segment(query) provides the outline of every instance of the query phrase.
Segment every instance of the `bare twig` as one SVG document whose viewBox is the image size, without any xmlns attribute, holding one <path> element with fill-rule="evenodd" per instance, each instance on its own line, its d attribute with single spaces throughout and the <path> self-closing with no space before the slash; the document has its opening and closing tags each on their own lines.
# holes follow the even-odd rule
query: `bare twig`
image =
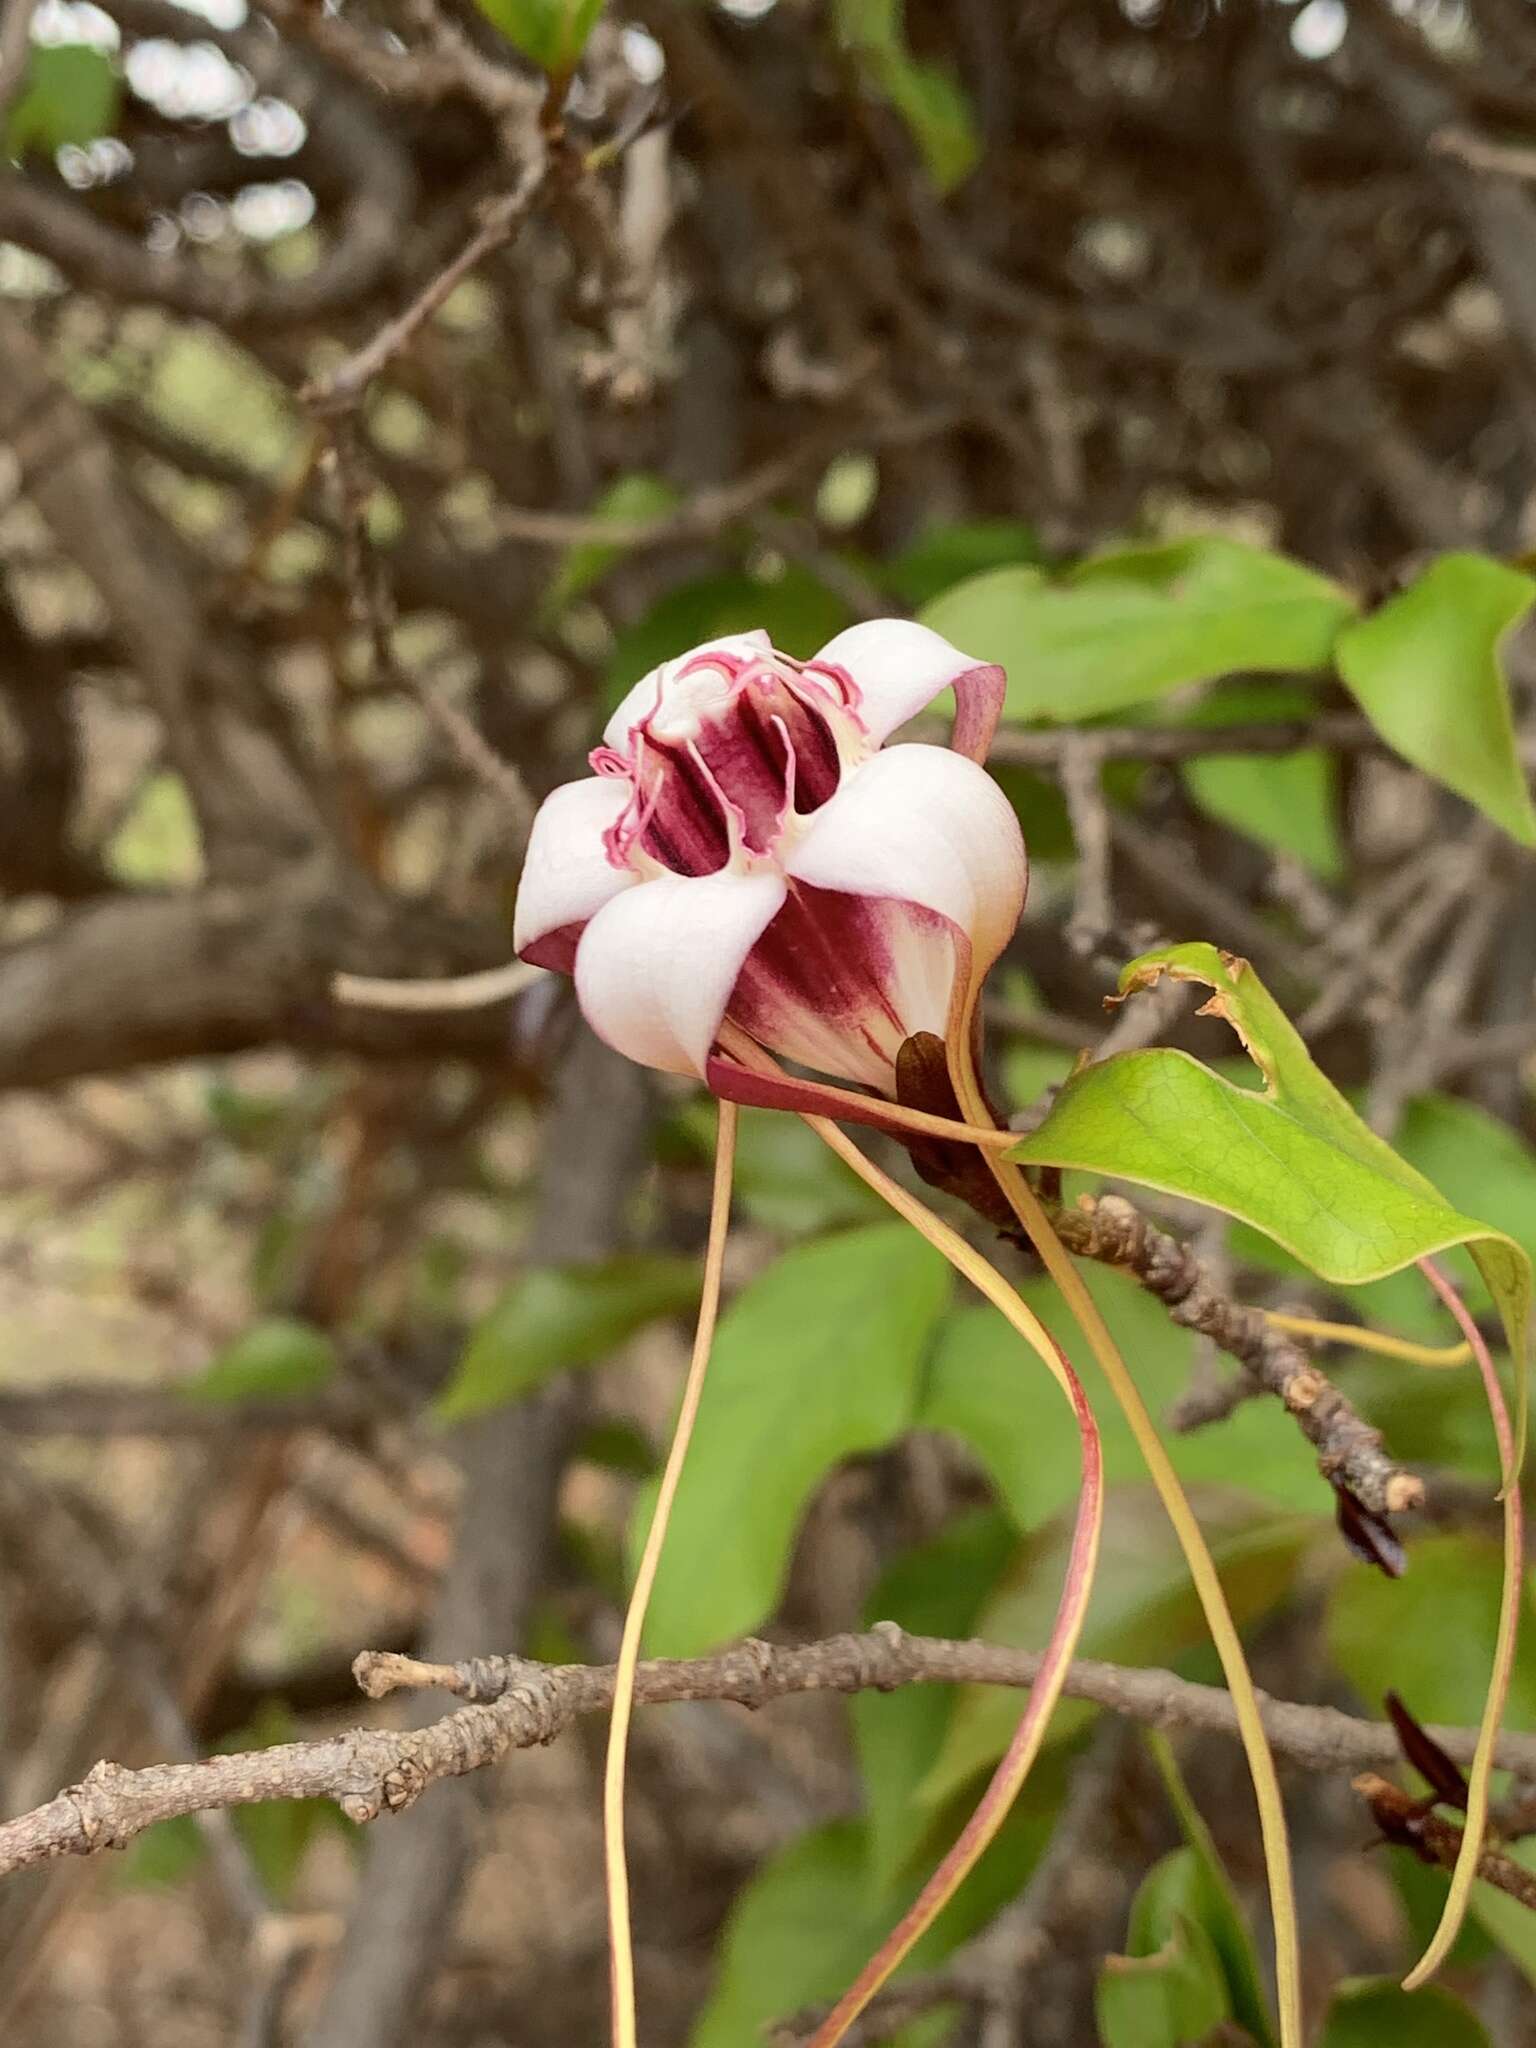
<svg viewBox="0 0 1536 2048">
<path fill-rule="evenodd" d="M 512 238 L 531 212 L 544 185 L 548 165 L 542 157 L 532 158 L 524 167 L 515 185 L 486 208 L 479 228 L 458 253 L 424 287 L 410 305 L 386 323 L 364 344 L 330 371 L 305 385 L 300 396 L 320 416 L 355 408 L 372 382 L 410 343 L 456 288 L 485 258 Z"/>
<path fill-rule="evenodd" d="M 1494 142 L 1469 130 L 1448 125 L 1430 136 L 1429 146 L 1436 154 L 1451 158 L 1473 170 L 1523 181 L 1536 180 L 1536 149 Z"/>
<path fill-rule="evenodd" d="M 434 1013 L 444 1011 L 473 1010 L 512 999 L 545 978 L 546 970 L 517 961 L 485 972 L 446 979 L 392 980 L 349 974 L 336 975 L 332 988 L 338 1002 L 389 1011 Z"/>
<path fill-rule="evenodd" d="M 323 1739 L 133 1771 L 105 1761 L 45 1805 L 0 1825 L 0 1876 L 65 1855 L 87 1855 L 124 1845 L 150 1825 L 175 1816 L 292 1797 L 333 1799 L 358 1823 L 409 1808 L 431 1783 L 482 1769 L 514 1749 L 549 1743 L 579 1716 L 606 1711 L 613 1697 L 613 1667 L 549 1666 L 518 1658 L 486 1658 L 451 1667 L 380 1653 L 365 1653 L 356 1661 L 360 1683 L 376 1698 L 403 1686 L 438 1684 L 472 1702 L 425 1729 L 355 1729 Z M 969 1683 L 1028 1687 L 1038 1674 L 1042 1654 L 980 1643 L 910 1636 L 888 1622 L 868 1632 L 785 1649 L 753 1640 L 706 1659 L 642 1662 L 636 1679 L 639 1703 L 725 1699 L 753 1709 L 790 1694 L 894 1689 L 919 1683 Z M 1081 1660 L 1071 1666 L 1064 1693 L 1149 1725 L 1237 1736 L 1236 1714 L 1225 1690 L 1184 1680 L 1169 1672 Z M 1401 1761 L 1397 1732 L 1389 1722 L 1366 1721 L 1337 1710 L 1261 1697 L 1266 1732 L 1277 1755 L 1304 1769 L 1324 1772 L 1391 1768 Z M 1495 1749 L 1497 1767 L 1536 1778 L 1536 1736 L 1505 1731 Z M 1434 1726 L 1427 1731 L 1457 1762 L 1471 1761 L 1478 1731 Z"/>
<path fill-rule="evenodd" d="M 1103 755 L 1091 734 L 1069 734 L 1060 756 L 1061 785 L 1068 807 L 1079 860 L 1072 913 L 1067 928 L 1068 943 L 1081 955 L 1090 955 L 1102 944 L 1112 922 L 1111 841 L 1109 813 L 1102 786 Z"/>
</svg>

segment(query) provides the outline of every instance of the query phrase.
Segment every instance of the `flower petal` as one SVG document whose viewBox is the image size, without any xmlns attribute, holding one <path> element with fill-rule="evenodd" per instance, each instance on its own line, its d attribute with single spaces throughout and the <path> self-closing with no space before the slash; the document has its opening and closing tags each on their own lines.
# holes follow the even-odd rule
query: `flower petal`
<svg viewBox="0 0 1536 2048">
<path fill-rule="evenodd" d="M 717 651 L 738 658 L 760 657 L 773 651 L 766 631 L 755 629 L 745 633 L 720 637 L 706 642 L 649 672 L 630 689 L 610 718 L 604 732 L 604 745 L 624 752 L 627 748 L 632 730 L 657 708 L 664 690 L 671 679 L 681 668 Z"/>
<path fill-rule="evenodd" d="M 729 1016 L 763 1046 L 808 1068 L 895 1094 L 895 1061 L 905 1041 L 916 1032 L 944 1033 L 956 984 L 969 950 L 964 936 L 948 917 L 914 903 L 880 895 L 820 889 L 799 882 L 748 958 L 730 999 Z"/>
<path fill-rule="evenodd" d="M 634 795 L 630 783 L 616 778 L 590 777 L 555 788 L 540 806 L 533 823 L 514 911 L 514 949 L 519 957 L 543 967 L 570 973 L 581 929 L 600 907 L 641 879 L 635 872 L 615 867 L 608 858 L 603 834 L 615 826 Z"/>
<path fill-rule="evenodd" d="M 907 619 L 882 619 L 858 623 L 839 634 L 816 654 L 810 668 L 826 665 L 846 671 L 861 693 L 855 713 L 876 745 L 928 706 L 947 686 L 955 689 L 957 710 L 950 747 L 976 762 L 984 761 L 1001 712 L 1006 684 L 1005 670 L 995 665 L 979 663 L 929 628 Z"/>
<path fill-rule="evenodd" d="M 1011 937 L 1023 908 L 1028 865 L 1018 818 L 994 780 L 974 762 L 940 747 L 909 743 L 885 749 L 858 768 L 811 821 L 805 836 L 784 863 L 790 879 L 820 889 L 909 902 L 946 918 L 970 939 L 978 974 L 991 965 Z"/>
<path fill-rule="evenodd" d="M 751 950 L 784 901 L 788 886 L 777 872 L 766 869 L 753 873 L 722 872 L 700 877 L 662 875 L 611 901 L 590 920 L 576 952 L 576 993 L 586 1020 L 601 1038 L 636 1063 L 664 1071 L 702 1076 L 734 986 Z"/>
</svg>

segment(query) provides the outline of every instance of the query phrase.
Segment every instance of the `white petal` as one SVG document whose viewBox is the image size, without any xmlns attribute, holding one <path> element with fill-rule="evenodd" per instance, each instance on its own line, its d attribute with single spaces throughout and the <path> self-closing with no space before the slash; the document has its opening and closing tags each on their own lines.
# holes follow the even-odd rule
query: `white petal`
<svg viewBox="0 0 1536 2048">
<path fill-rule="evenodd" d="M 575 933 L 599 908 L 640 879 L 635 873 L 614 867 L 608 858 L 602 835 L 617 822 L 633 795 L 632 787 L 621 778 L 593 776 L 557 787 L 543 802 L 534 819 L 514 910 L 514 949 L 520 957 L 536 956 L 542 943 L 551 942 L 553 955 L 535 962 L 569 972 Z"/>
<path fill-rule="evenodd" d="M 1010 939 L 1023 907 L 1028 868 L 1022 834 L 1015 812 L 991 777 L 974 762 L 940 747 L 912 744 L 887 748 L 863 764 L 813 817 L 806 834 L 785 863 L 789 877 L 825 889 L 914 902 L 947 918 L 970 938 L 977 972 L 989 966 Z"/>
<path fill-rule="evenodd" d="M 589 1024 L 600 1037 L 634 1062 L 665 1071 L 701 1076 L 738 977 L 749 953 L 784 901 L 788 888 L 779 873 L 766 869 L 751 875 L 726 871 L 703 877 L 660 876 L 609 902 L 588 924 L 577 949 L 575 975 L 578 999 Z"/>
<path fill-rule="evenodd" d="M 607 746 L 623 751 L 627 747 L 631 730 L 657 708 L 666 685 L 679 668 L 709 653 L 718 651 L 737 657 L 752 658 L 773 652 L 767 631 L 755 629 L 745 633 L 721 637 L 704 643 L 651 671 L 631 688 L 612 715 L 604 731 L 604 741 Z"/>
<path fill-rule="evenodd" d="M 820 650 L 814 661 L 840 666 L 851 676 L 861 695 L 855 714 L 877 745 L 928 706 L 947 687 L 955 687 L 957 710 L 952 747 L 976 761 L 984 760 L 1001 710 L 1006 680 L 1003 669 L 974 660 L 929 628 L 907 619 L 883 619 L 864 622 L 846 629 Z"/>
</svg>

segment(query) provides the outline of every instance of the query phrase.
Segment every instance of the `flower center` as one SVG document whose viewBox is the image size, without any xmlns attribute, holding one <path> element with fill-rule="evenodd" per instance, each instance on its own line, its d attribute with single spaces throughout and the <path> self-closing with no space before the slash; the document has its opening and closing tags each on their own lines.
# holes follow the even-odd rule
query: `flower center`
<svg viewBox="0 0 1536 2048">
<path fill-rule="evenodd" d="M 674 873 L 697 876 L 718 872 L 738 856 L 771 856 L 795 816 L 810 815 L 835 794 L 842 771 L 834 722 L 845 709 L 817 679 L 788 673 L 777 661 L 740 659 L 715 650 L 665 679 L 657 706 L 633 733 L 628 757 L 601 748 L 592 758 L 598 773 L 629 775 L 635 786 L 635 799 L 610 836 L 609 858 L 627 865 L 636 849 Z"/>
</svg>

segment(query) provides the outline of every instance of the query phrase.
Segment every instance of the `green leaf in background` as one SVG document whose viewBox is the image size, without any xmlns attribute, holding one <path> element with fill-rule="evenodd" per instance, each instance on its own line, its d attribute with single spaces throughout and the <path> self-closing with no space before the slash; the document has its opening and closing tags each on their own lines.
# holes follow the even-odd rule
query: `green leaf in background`
<svg viewBox="0 0 1536 2048">
<path fill-rule="evenodd" d="M 1353 612 L 1351 600 L 1338 585 L 1292 561 L 1224 537 L 1206 535 L 1163 545 L 1127 549 L 1091 558 L 1054 583 L 1025 566 L 997 569 L 955 586 L 922 609 L 922 620 L 980 659 L 1003 664 L 1009 671 L 1007 718 L 1070 723 L 1123 711 L 1185 685 L 1237 670 L 1280 671 L 1323 669 L 1329 662 L 1337 633 Z"/>
<path fill-rule="evenodd" d="M 697 579 L 667 591 L 636 624 L 618 633 L 605 675 L 605 699 L 615 706 L 638 679 L 685 649 L 712 638 L 761 627 L 768 632 L 775 647 L 800 659 L 808 658 L 853 620 L 849 606 L 808 571 L 792 563 L 775 577 L 757 576 L 741 571 Z"/>
<path fill-rule="evenodd" d="M 998 762 L 988 770 L 1020 818 L 1032 867 L 1037 868 L 1048 862 L 1071 862 L 1077 853 L 1068 807 L 1058 782 L 1019 766 Z"/>
<path fill-rule="evenodd" d="M 1149 1733 L 1146 1738 L 1185 1836 L 1187 1847 L 1164 1861 L 1161 1885 L 1145 1884 L 1132 1914 L 1130 1951 L 1143 1954 L 1170 1936 L 1178 1915 L 1198 1924 L 1208 1935 L 1220 1965 L 1232 2017 L 1261 2048 L 1271 2048 L 1275 2030 L 1251 1933 L 1238 1904 L 1236 1892 L 1208 1829 L 1183 1780 L 1170 1743 L 1161 1733 Z"/>
<path fill-rule="evenodd" d="M 864 1796 L 871 1878 L 878 1888 L 890 1887 L 929 1842 L 937 1823 L 933 1807 L 915 1795 L 939 1754 L 957 1688 L 939 1685 L 913 1685 L 888 1694 L 858 1693 L 850 1703 Z M 865 1609 L 868 1621 L 893 1620 L 910 1633 L 962 1639 L 974 1633 L 981 1608 L 1017 1546 L 1016 1534 L 1004 1516 L 992 1509 L 963 1514 L 927 1543 L 899 1558 L 882 1577 Z"/>
<path fill-rule="evenodd" d="M 1371 1280 L 1452 1245 L 1467 1244 L 1499 1305 L 1514 1358 L 1524 1367 L 1531 1281 L 1529 1256 L 1512 1238 L 1452 1209 L 1426 1180 L 1374 1134 L 1311 1060 L 1304 1043 L 1249 964 L 1201 943 L 1152 952 L 1123 970 L 1122 993 L 1151 985 L 1164 973 L 1207 986 L 1214 992 L 1204 1011 L 1229 1021 L 1265 1079 L 1263 1091 L 1236 1087 L 1190 1056 L 1172 1049 L 1127 1053 L 1090 1066 L 1065 1085 L 1043 1124 L 1009 1155 L 1026 1162 L 1076 1168 L 1128 1180 L 1210 1206 L 1256 1227 L 1325 1279 L 1346 1285 Z"/>
<path fill-rule="evenodd" d="M 569 548 L 556 570 L 541 602 L 541 614 L 546 621 L 556 618 L 590 588 L 627 552 L 625 546 L 592 540 Z M 627 523 L 658 518 L 676 507 L 679 492 L 663 478 L 639 470 L 617 478 L 598 498 L 590 513 L 595 520 Z"/>
<path fill-rule="evenodd" d="M 689 2048 L 744 2048 L 763 2039 L 765 2026 L 809 2003 L 829 2000 L 845 1989 L 917 1891 L 927 1871 L 915 1870 L 897 1893 L 872 1892 L 866 1881 L 867 1841 L 863 1824 L 839 1821 L 802 1837 L 763 1866 L 736 1902 L 724 1936 L 717 1986 L 689 2039 Z M 981 1929 L 1021 1888 L 1049 1838 L 1063 1791 L 1063 1773 L 1044 1759 L 1031 1780 L 1032 1799 L 1015 1808 L 977 1868 L 902 1965 L 902 1974 L 933 1969 Z M 892 2037 L 892 2048 L 940 2048 L 952 2031 L 954 2014 L 931 2014 Z"/>
<path fill-rule="evenodd" d="M 1148 1954 L 1107 1956 L 1101 1968 L 1095 1991 L 1095 2013 L 1101 2048 L 1188 2048 L 1207 2039 L 1230 2015 L 1220 1968 L 1209 1937 L 1199 1923 L 1179 1915 L 1162 1945 Z M 1144 1880 L 1143 1891 L 1159 1877 L 1160 1865 Z"/>
<path fill-rule="evenodd" d="M 970 1445 L 983 1462 L 1008 1513 L 1022 1532 L 1037 1530 L 1073 1504 L 1078 1488 L 1079 1450 L 1076 1424 L 1029 1348 L 991 1308 L 963 1305 L 946 1319 L 925 1382 L 917 1419 L 922 1426 L 948 1431 Z M 1261 1403 L 1244 1403 L 1217 1425 L 1171 1439 L 1168 1450 L 1185 1485 L 1230 1485 L 1273 1508 L 1331 1518 L 1334 1500 L 1319 1478 L 1314 1456 L 1296 1430 L 1276 1430 L 1272 1413 Z M 1138 1384 L 1154 1414 L 1175 1401 L 1187 1388 L 1194 1358 L 1194 1337 L 1172 1323 L 1162 1305 L 1123 1273 L 1085 1264 L 1082 1276 L 1124 1357 L 1134 1360 Z M 1099 1413 L 1106 1484 L 1142 1483 L 1146 1472 L 1134 1439 L 1118 1407 L 1104 1402 Z M 1082 1344 L 1052 1282 L 1036 1277 L 1021 1285 L 1020 1294 L 1073 1357 Z"/>
<path fill-rule="evenodd" d="M 1456 552 L 1439 558 L 1406 590 L 1340 636 L 1336 656 L 1339 673 L 1375 727 L 1403 758 L 1468 800 L 1522 844 L 1536 844 L 1536 813 L 1517 751 L 1501 650 L 1507 637 L 1536 601 L 1536 579 L 1483 556 Z"/>
<path fill-rule="evenodd" d="M 569 79 L 602 12 L 604 0 L 475 0 L 481 11 L 515 48 L 557 83 Z"/>
<path fill-rule="evenodd" d="M 513 1281 L 473 1332 L 455 1374 L 433 1404 L 438 1420 L 453 1423 L 521 1396 L 564 1369 L 601 1363 L 613 1349 L 650 1321 L 689 1310 L 698 1300 L 701 1272 L 697 1259 L 627 1253 L 601 1262 L 532 1268 Z"/>
<path fill-rule="evenodd" d="M 1324 1633 L 1334 1665 L 1376 1713 L 1388 1688 L 1398 1691 L 1415 1717 L 1426 1724 L 1471 1725 L 1480 1717 L 1496 1635 L 1502 1558 L 1497 1542 L 1479 1534 L 1457 1533 L 1426 1535 L 1414 1540 L 1410 1614 L 1404 1612 L 1404 1589 L 1362 1563 L 1345 1569 L 1328 1594 Z M 1517 1655 L 1505 1721 L 1512 1728 L 1536 1728 L 1536 1650 L 1528 1627 Z"/>
<path fill-rule="evenodd" d="M 1470 1908 L 1478 1930 L 1512 1959 L 1530 1983 L 1536 1987 L 1536 1915 L 1523 1902 L 1491 1884 L 1480 1883 L 1473 1886 Z M 1502 1845 L 1504 1853 L 1536 1875 L 1536 1838 L 1527 1837 Z M 1435 1911 L 1443 1904 L 1444 1876 L 1426 1870 L 1423 1876 L 1436 1886 Z M 1393 1860 L 1400 1866 L 1412 1860 L 1410 1852 L 1398 1852 Z"/>
<path fill-rule="evenodd" d="M 1069 1076 L 1075 1063 L 1075 1055 L 1059 1045 L 1016 1038 L 1009 1043 L 1002 1056 L 1001 1066 L 1009 1102 L 1021 1109 L 1039 1102 L 1048 1089 L 1059 1088 Z"/>
<path fill-rule="evenodd" d="M 5 152 L 16 160 L 31 152 L 49 155 L 66 146 L 82 146 L 116 131 L 122 92 L 120 77 L 109 56 L 95 46 L 82 43 L 32 44 L 20 95 L 10 113 L 5 130 Z"/>
<path fill-rule="evenodd" d="M 1123 1483 L 1108 1490 L 1098 1569 L 1080 1654 L 1122 1663 L 1168 1664 L 1208 1643 L 1205 1621 L 1181 1552 L 1153 1489 Z M 1245 1627 L 1290 1596 L 1301 1560 L 1324 1526 L 1317 1518 L 1283 1515 L 1230 1492 L 1201 1491 L 1195 1499 L 1229 1604 L 1239 1625 Z M 974 1631 L 986 1641 L 1038 1651 L 1048 1640 L 1066 1564 L 1069 1528 L 1064 1515 L 1020 1547 L 1011 1568 L 989 1596 Z M 1021 1696 L 1011 1688 L 968 1686 L 962 1690 L 950 1719 L 942 1749 L 918 1796 L 935 1804 L 954 1798 L 997 1762 L 1010 1740 L 1022 1709 Z M 1048 1740 L 1052 1747 L 1080 1731 L 1097 1711 L 1086 1703 L 1067 1701 L 1056 1710 Z"/>
<path fill-rule="evenodd" d="M 188 887 L 200 880 L 203 869 L 200 835 L 190 796 L 180 776 L 166 769 L 146 777 L 106 848 L 106 862 L 114 877 L 123 883 L 156 887 Z"/>
<path fill-rule="evenodd" d="M 997 517 L 936 525 L 878 571 L 885 585 L 912 609 L 927 604 L 961 580 L 992 569 L 1038 563 L 1043 559 L 1036 530 L 1025 522 Z"/>
<path fill-rule="evenodd" d="M 1321 748 L 1303 748 L 1285 755 L 1208 755 L 1186 763 L 1180 772 L 1191 797 L 1207 815 L 1269 848 L 1293 855 L 1324 880 L 1338 879 L 1345 867 L 1339 828 L 1339 779 L 1336 758 Z M 1263 720 L 1278 722 L 1308 718 L 1316 709 L 1316 699 L 1306 691 L 1281 685 L 1242 684 L 1224 686 L 1206 695 L 1183 722 L 1211 726 Z"/>
<path fill-rule="evenodd" d="M 937 66 L 921 62 L 912 55 L 905 36 L 903 0 L 834 0 L 834 17 L 841 44 L 857 56 L 876 88 L 886 97 L 905 122 L 939 191 L 948 192 L 964 181 L 979 159 L 980 143 L 969 102 L 953 75 Z"/>
<path fill-rule="evenodd" d="M 117 1887 L 127 1891 L 172 1888 L 186 1880 L 201 1863 L 207 1852 L 207 1843 L 193 1815 L 179 1815 L 154 1824 L 127 1845 L 120 1861 L 114 1860 L 110 1866 L 110 1881 Z"/>
<path fill-rule="evenodd" d="M 782 1234 L 815 1235 L 841 1224 L 888 1215 L 883 1202 L 802 1121 L 778 1111 L 747 1108 L 739 1112 L 733 1191 L 736 1202 L 753 1221 Z M 711 1099 L 692 1101 L 675 1119 L 675 1127 L 701 1162 L 713 1159 L 718 1113 Z"/>
<path fill-rule="evenodd" d="M 1359 1978 L 1344 1981 L 1337 1986 L 1317 2048 L 1493 2048 L 1488 2035 L 1467 2004 L 1434 1984 L 1409 1994 L 1388 1978 Z"/>
<path fill-rule="evenodd" d="M 874 457 L 864 450 L 851 450 L 834 457 L 824 472 L 815 492 L 814 506 L 817 523 L 825 529 L 839 532 L 855 528 L 867 517 L 878 495 L 880 479 L 879 465 Z"/>
<path fill-rule="evenodd" d="M 328 1383 L 338 1365 L 332 1340 L 314 1325 L 281 1316 L 259 1320 L 226 1345 L 201 1374 L 179 1385 L 177 1392 L 186 1398 L 218 1404 L 291 1396 L 316 1391 Z"/>
<path fill-rule="evenodd" d="M 646 1639 L 652 1655 L 689 1657 L 760 1624 L 778 1597 L 800 1517 L 815 1486 L 840 1459 L 888 1444 L 911 1423 L 922 1362 L 946 1300 L 949 1268 L 905 1223 L 884 1223 L 797 1247 L 780 1258 L 737 1297 L 721 1320 L 694 1439 L 680 1485 L 651 1607 Z M 649 1490 L 638 1504 L 631 1532 L 633 1555 L 649 1523 L 653 1496 Z"/>
</svg>

